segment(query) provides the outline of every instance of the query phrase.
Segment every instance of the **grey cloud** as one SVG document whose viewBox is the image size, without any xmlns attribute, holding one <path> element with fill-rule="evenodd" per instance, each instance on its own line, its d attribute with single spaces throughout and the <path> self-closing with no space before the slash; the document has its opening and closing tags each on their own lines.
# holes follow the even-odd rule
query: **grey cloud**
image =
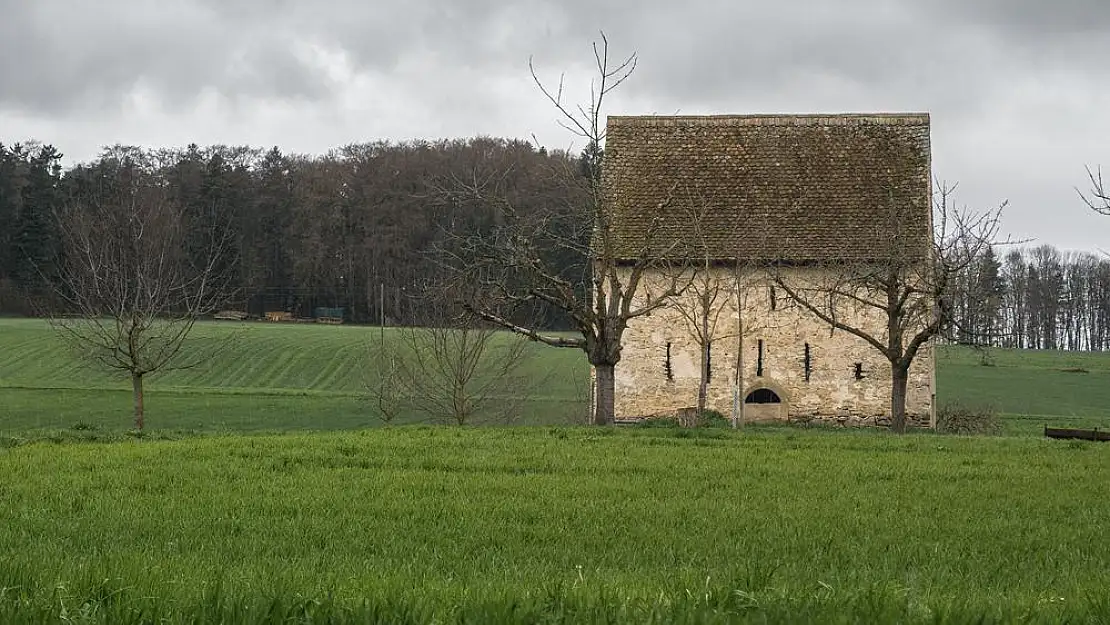
<svg viewBox="0 0 1110 625">
<path fill-rule="evenodd" d="M 659 101 L 663 110 L 673 107 L 689 108 L 692 102 L 725 111 L 765 93 L 783 93 L 803 107 L 814 98 L 813 79 L 842 84 L 845 90 L 862 90 L 874 93 L 919 92 L 938 82 L 967 82 L 957 90 L 966 94 L 976 83 L 951 74 L 954 58 L 963 57 L 967 71 L 994 62 L 990 50 L 968 65 L 965 56 L 981 52 L 974 37 L 961 32 L 952 33 L 959 47 L 938 45 L 937 37 L 910 4 L 865 0 L 850 2 L 800 2 L 796 0 L 773 3 L 654 2 L 636 3 L 637 9 L 605 2 L 604 9 L 590 11 L 586 2 L 561 3 L 564 18 L 559 39 L 562 50 L 543 49 L 538 55 L 547 67 L 588 54 L 588 41 L 596 35 L 597 24 L 613 23 L 609 33 L 617 50 L 639 50 L 641 63 L 637 77 L 627 88 L 636 95 Z"/>
<path fill-rule="evenodd" d="M 533 55 L 541 76 L 554 82 L 562 71 L 578 82 L 589 70 L 589 46 L 601 28 L 609 34 L 615 55 L 639 52 L 640 68 L 618 95 L 611 113 L 710 113 L 802 111 L 928 110 L 934 114 L 934 154 L 940 175 L 965 180 L 972 206 L 987 206 L 1008 195 L 1013 201 L 1013 230 L 1089 248 L 1109 220 L 1045 221 L 1043 210 L 1073 206 L 1084 163 L 1100 158 L 1110 126 L 1101 115 L 1110 101 L 1110 3 L 1105 0 L 649 0 L 317 0 L 96 0 L 0 0 L 5 6 L 0 26 L 0 119 L 33 118 L 40 128 L 65 128 L 72 136 L 38 138 L 66 145 L 110 144 L 140 132 L 143 140 L 204 136 L 223 142 L 287 142 L 302 150 L 323 151 L 340 141 L 408 136 L 420 132 L 456 135 L 545 133 L 555 116 L 529 84 L 526 61 Z M 163 107 L 138 124 L 124 118 L 124 99 L 137 85 L 154 93 Z M 315 48 L 342 55 L 355 74 L 353 84 L 338 83 L 305 51 Z M 208 120 L 192 106 L 206 89 L 220 93 L 235 108 L 221 107 Z M 290 105 L 264 116 L 257 105 L 277 100 Z"/>
<path fill-rule="evenodd" d="M 355 0 L 335 0 L 316 2 L 249 0 L 238 2 L 223 2 L 219 0 L 198 0 L 223 18 L 239 24 L 248 29 L 282 29 L 325 46 L 343 49 L 357 67 L 372 71 L 388 70 L 396 66 L 401 59 L 417 51 L 436 51 L 448 63 L 479 64 L 499 60 L 508 49 L 527 44 L 531 30 L 519 27 L 521 22 L 537 16 L 549 8 L 545 3 L 526 0 L 518 3 L 508 3 L 497 0 L 468 0 L 464 2 L 447 2 L 430 0 L 384 3 Z"/>
<path fill-rule="evenodd" d="M 934 3 L 879 0 L 805 0 L 718 2 L 536 0 L 508 3 L 496 0 L 380 2 L 345 0 L 298 2 L 291 0 L 197 0 L 168 4 L 126 0 L 102 0 L 96 3 L 45 0 L 13 3 L 0 28 L 0 75 L 4 80 L 0 106 L 61 111 L 73 106 L 110 105 L 141 80 L 173 103 L 190 100 L 207 87 L 233 98 L 240 96 L 328 99 L 335 86 L 294 52 L 297 44 L 312 44 L 343 52 L 358 71 L 389 73 L 417 53 L 430 56 L 443 72 L 476 67 L 493 74 L 522 71 L 524 60 L 533 53 L 541 67 L 552 70 L 583 60 L 599 28 L 608 28 L 617 49 L 642 51 L 640 76 L 628 89 L 670 102 L 692 95 L 711 106 L 738 100 L 750 92 L 787 89 L 813 75 L 871 91 L 922 91 L 944 84 L 948 94 L 962 93 L 969 102 L 988 85 L 981 74 L 1005 69 L 1003 55 L 1026 54 L 1028 63 L 1095 65 L 1110 52 L 1110 4 L 1099 0 L 1074 0 L 1049 3 L 1038 0 L 940 0 Z M 1019 44 L 1070 35 L 1048 52 Z"/>
<path fill-rule="evenodd" d="M 982 27 L 1004 33 L 1022 37 L 1024 41 L 1092 34 L 1104 35 L 1110 27 L 1110 4 L 1102 0 L 977 0 L 973 1 L 955 0 L 942 0 L 929 4 L 929 11 L 939 26 L 958 24 L 968 19 Z"/>
<path fill-rule="evenodd" d="M 330 87 L 315 70 L 296 58 L 287 31 L 255 28 L 223 20 L 202 5 L 123 2 L 12 2 L 0 27 L 0 76 L 5 88 L 0 93 L 0 106 L 40 112 L 63 112 L 78 107 L 113 107 L 138 84 L 154 89 L 170 108 L 190 102 L 207 87 L 229 96 L 311 98 L 325 95 Z"/>
<path fill-rule="evenodd" d="M 641 51 L 641 75 L 628 87 L 645 95 L 657 95 L 672 105 L 695 100 L 718 109 L 762 93 L 781 92 L 804 108 L 814 92 L 804 87 L 815 79 L 864 92 L 860 100 L 895 101 L 921 106 L 952 105 L 975 115 L 991 104 L 992 91 L 1035 68 L 1045 71 L 1082 71 L 1104 76 L 1107 69 L 1103 59 L 1110 55 L 1110 4 L 1100 0 L 1045 2 L 1041 0 L 943 0 L 936 2 L 873 0 L 801 0 L 722 2 L 680 2 L 604 3 L 602 9 L 589 10 L 596 3 L 574 0 L 564 3 L 565 33 L 582 39 L 595 33 L 598 25 L 612 24 L 610 33 L 622 47 Z"/>
</svg>

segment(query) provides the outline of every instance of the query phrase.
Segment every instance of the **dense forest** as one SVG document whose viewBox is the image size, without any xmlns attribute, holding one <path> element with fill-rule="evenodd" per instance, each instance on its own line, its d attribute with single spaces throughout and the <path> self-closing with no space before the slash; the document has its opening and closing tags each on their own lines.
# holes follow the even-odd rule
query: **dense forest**
<svg viewBox="0 0 1110 625">
<path fill-rule="evenodd" d="M 236 295 L 226 306 L 258 315 L 276 310 L 308 318 L 319 307 L 342 308 L 347 322 L 377 322 L 383 313 L 388 323 L 406 322 L 406 294 L 433 280 L 438 267 L 431 253 L 451 233 L 480 231 L 496 218 L 496 211 L 451 192 L 457 180 L 478 181 L 493 186 L 516 210 L 526 212 L 541 203 L 556 201 L 565 188 L 556 183 L 552 172 L 577 171 L 577 158 L 561 152 L 549 153 L 523 141 L 476 138 L 461 141 L 353 144 L 321 156 L 287 155 L 275 148 L 268 151 L 242 147 L 192 145 L 180 150 L 152 150 L 122 146 L 105 149 L 96 160 L 64 169 L 58 149 L 44 144 L 0 145 L 0 314 L 35 314 L 49 298 L 63 252 L 55 216 L 65 204 L 85 201 L 118 181 L 124 168 L 155 179 L 183 211 L 193 237 L 210 237 L 215 230 L 224 233 L 231 248 L 224 253 Z M 204 250 L 206 241 L 195 240 L 191 247 Z"/>
<path fill-rule="evenodd" d="M 355 144 L 315 157 L 241 147 L 217 146 L 164 150 L 119 146 L 105 149 L 96 160 L 66 168 L 56 147 L 34 143 L 0 145 L 0 314 L 37 314 L 50 299 L 63 252 L 55 215 L 68 203 L 80 202 L 119 179 L 120 168 L 131 168 L 158 180 L 187 216 L 197 238 L 219 229 L 229 235 L 226 259 L 236 295 L 226 306 L 258 315 L 277 310 L 308 318 L 318 307 L 343 308 L 346 321 L 376 323 L 383 311 L 388 324 L 412 321 L 405 295 L 436 279 L 439 268 L 432 253 L 454 234 L 481 231 L 497 219 L 495 210 L 450 193 L 459 181 L 494 184 L 515 210 L 524 212 L 566 200 L 566 187 L 551 172 L 583 169 L 575 155 L 538 149 L 524 141 L 487 138 L 447 141 Z M 1062 252 L 1048 244 L 1035 247 L 998 249 L 980 258 L 954 288 L 956 323 L 949 340 L 1008 347 L 1077 350 L 1110 350 L 1110 259 L 1099 254 Z M 542 325 L 559 328 L 559 316 L 549 314 Z"/>
</svg>

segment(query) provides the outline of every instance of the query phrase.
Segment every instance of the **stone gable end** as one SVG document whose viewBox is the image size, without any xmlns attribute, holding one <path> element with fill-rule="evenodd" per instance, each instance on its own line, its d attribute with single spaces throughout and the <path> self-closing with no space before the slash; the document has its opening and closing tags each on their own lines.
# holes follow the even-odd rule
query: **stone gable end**
<svg viewBox="0 0 1110 625">
<path fill-rule="evenodd" d="M 900 253 L 915 262 L 928 256 L 932 245 L 930 120 L 928 114 L 902 114 L 689 116 L 609 117 L 603 176 L 605 204 L 618 257 L 632 259 L 653 248 L 673 266 L 692 266 L 693 260 L 674 251 L 698 249 L 697 263 L 709 259 L 723 288 L 712 349 L 708 407 L 729 416 L 736 399 L 743 404 L 745 420 L 817 420 L 848 424 L 889 423 L 891 375 L 889 362 L 872 346 L 848 332 L 835 331 L 779 292 L 774 298 L 765 268 L 771 266 L 812 282 L 827 261 L 880 262 L 896 236 Z M 699 377 L 699 348 L 687 320 L 672 307 L 632 320 L 624 336 L 622 361 L 616 367 L 616 417 L 631 418 L 667 414 L 696 405 Z M 908 422 L 920 426 L 934 425 L 934 348 L 926 343 L 911 367 L 907 403 Z M 837 313 L 880 338 L 887 324 L 878 310 L 846 309 Z M 704 208 L 695 234 L 688 215 L 670 208 L 677 188 L 698 196 Z M 660 272 L 646 276 L 641 289 L 661 288 L 666 277 Z M 730 267 L 749 266 L 741 281 Z M 898 233 L 891 233 L 892 218 L 898 222 Z"/>
</svg>

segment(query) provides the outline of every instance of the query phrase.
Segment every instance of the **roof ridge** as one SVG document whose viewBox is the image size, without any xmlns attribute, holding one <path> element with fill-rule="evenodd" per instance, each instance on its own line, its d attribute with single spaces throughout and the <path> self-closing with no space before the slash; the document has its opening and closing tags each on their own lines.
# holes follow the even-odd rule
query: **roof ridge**
<svg viewBox="0 0 1110 625">
<path fill-rule="evenodd" d="M 718 126 L 785 126 L 790 125 L 805 126 L 886 125 L 930 125 L 930 116 L 929 112 L 874 112 L 867 113 L 741 114 L 687 115 L 624 115 L 608 116 L 607 121 L 609 125 L 664 126 L 693 125 Z"/>
</svg>

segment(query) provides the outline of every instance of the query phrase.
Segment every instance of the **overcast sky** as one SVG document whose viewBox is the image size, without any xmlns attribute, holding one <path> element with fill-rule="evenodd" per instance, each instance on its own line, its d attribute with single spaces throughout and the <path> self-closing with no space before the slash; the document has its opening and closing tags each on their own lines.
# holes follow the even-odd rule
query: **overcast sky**
<svg viewBox="0 0 1110 625">
<path fill-rule="evenodd" d="M 555 113 L 531 84 L 527 63 L 531 54 L 542 77 L 554 82 L 563 71 L 572 100 L 588 96 L 592 42 L 603 28 L 615 55 L 638 53 L 639 69 L 607 106 L 610 114 L 926 111 L 932 114 L 935 175 L 960 184 L 960 202 L 983 209 L 1009 199 L 1004 226 L 1012 234 L 1069 249 L 1110 250 L 1110 217 L 1095 216 L 1079 201 L 1074 188 L 1085 184 L 1084 164 L 1110 163 L 1110 1 L 1104 0 L 541 0 L 313 0 L 0 0 L 0 142 L 32 138 L 57 145 L 71 161 L 91 159 L 103 145 L 181 146 L 191 142 L 279 146 L 290 152 L 319 153 L 347 143 L 384 139 L 463 137 L 480 134 L 538 139 L 545 146 L 582 148 L 554 123 Z"/>
</svg>

